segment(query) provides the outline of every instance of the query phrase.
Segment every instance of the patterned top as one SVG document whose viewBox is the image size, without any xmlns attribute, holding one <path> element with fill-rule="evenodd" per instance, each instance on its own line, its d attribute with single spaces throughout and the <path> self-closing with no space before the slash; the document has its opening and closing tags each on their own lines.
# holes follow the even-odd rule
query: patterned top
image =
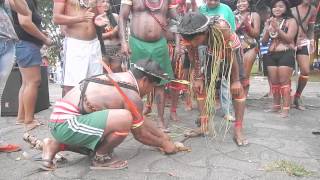
<svg viewBox="0 0 320 180">
<path fill-rule="evenodd" d="M 6 0 L 3 2 L 5 3 L 0 3 L 0 39 L 11 39 L 18 40 L 18 38 L 13 27 L 11 12 L 9 2 Z"/>
</svg>

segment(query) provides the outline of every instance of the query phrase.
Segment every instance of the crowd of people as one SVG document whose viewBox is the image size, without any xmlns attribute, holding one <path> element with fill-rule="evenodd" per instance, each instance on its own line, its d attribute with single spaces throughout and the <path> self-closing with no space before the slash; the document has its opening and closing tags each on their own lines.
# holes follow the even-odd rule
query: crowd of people
<svg viewBox="0 0 320 180">
<path fill-rule="evenodd" d="M 54 0 L 53 13 L 53 22 L 58 25 L 65 38 L 63 44 L 63 75 L 62 82 L 63 88 L 62 99 L 56 101 L 48 123 L 52 138 L 44 138 L 41 168 L 48 170 L 55 170 L 53 159 L 59 151 L 71 151 L 83 154 L 93 154 L 91 169 L 122 169 L 128 166 L 127 161 L 121 160 L 114 154 L 114 150 L 131 132 L 136 140 L 146 145 L 155 147 L 168 154 L 176 153 L 179 149 L 166 133 L 169 125 L 163 116 L 166 102 L 165 88 L 169 90 L 171 99 L 170 120 L 179 121 L 177 110 L 179 94 L 185 93 L 186 110 L 192 110 L 192 93 L 196 99 L 199 116 L 196 121 L 200 127 L 192 131 L 197 135 L 210 135 L 210 120 L 214 118 L 212 112 L 216 105 L 215 96 L 219 96 L 221 107 L 225 120 L 234 122 L 234 142 L 239 146 L 247 146 L 249 142 L 244 135 L 243 128 L 245 105 L 249 90 L 251 71 L 256 58 L 262 54 L 265 72 L 268 76 L 273 102 L 270 112 L 280 112 L 280 116 L 286 119 L 290 114 L 291 101 L 296 109 L 305 110 L 301 100 L 301 95 L 308 81 L 310 56 L 314 50 L 314 26 L 318 9 L 312 5 L 312 0 L 303 0 L 298 6 L 292 7 L 288 0 L 272 0 L 270 7 L 265 6 L 264 15 L 254 11 L 249 0 L 237 0 L 234 11 L 227 5 L 217 0 L 207 0 L 199 8 L 195 0 L 122 0 L 119 14 L 113 13 L 109 0 Z M 41 79 L 40 70 L 41 58 L 40 49 L 42 45 L 50 46 L 53 42 L 41 28 L 41 18 L 39 14 L 36 0 L 0 0 L 0 19 L 6 23 L 0 23 L 0 59 L 1 91 L 14 62 L 14 53 L 22 76 L 22 84 L 19 94 L 19 108 L 16 125 L 25 125 L 26 130 L 30 131 L 41 124 L 34 116 L 37 91 Z M 297 61 L 300 71 L 298 84 L 293 100 L 291 96 L 291 79 L 295 66 Z M 152 110 L 153 98 L 157 108 L 156 124 L 147 116 Z M 0 151 L 16 151 L 20 146 L 11 144 L 0 146 Z M 265 47 L 264 51 L 260 53 L 260 47 Z M 147 96 L 147 103 L 142 101 Z"/>
</svg>

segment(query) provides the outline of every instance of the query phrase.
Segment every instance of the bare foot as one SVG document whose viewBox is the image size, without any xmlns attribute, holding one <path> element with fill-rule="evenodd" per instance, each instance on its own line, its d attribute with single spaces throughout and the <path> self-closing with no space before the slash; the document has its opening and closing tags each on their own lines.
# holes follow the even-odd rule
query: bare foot
<svg viewBox="0 0 320 180">
<path fill-rule="evenodd" d="M 304 111 L 302 110 L 306 110 L 306 109 L 303 105 L 301 98 L 295 97 L 294 100 L 294 102 L 293 102 L 295 106 L 295 108 Z"/>
<path fill-rule="evenodd" d="M 54 166 L 53 160 L 55 156 L 59 151 L 59 144 L 56 140 L 48 138 L 47 138 L 43 140 L 43 144 L 42 161 L 42 166 L 39 168 L 46 170 L 54 170 L 55 168 L 55 164 Z"/>
<path fill-rule="evenodd" d="M 280 117 L 285 118 L 287 118 L 289 115 L 289 110 L 285 109 L 284 108 L 280 114 Z"/>
<path fill-rule="evenodd" d="M 250 143 L 248 141 L 244 136 L 242 132 L 242 128 L 235 128 L 234 134 L 234 138 L 233 139 L 237 146 L 242 147 L 246 146 Z"/>
<path fill-rule="evenodd" d="M 180 121 L 180 119 L 178 117 L 176 112 L 170 112 L 170 120 L 172 120 L 176 122 Z"/>
<path fill-rule="evenodd" d="M 169 133 L 170 131 L 166 126 L 163 119 L 161 121 L 161 118 L 158 118 L 158 125 L 159 129 L 165 133 Z"/>
</svg>

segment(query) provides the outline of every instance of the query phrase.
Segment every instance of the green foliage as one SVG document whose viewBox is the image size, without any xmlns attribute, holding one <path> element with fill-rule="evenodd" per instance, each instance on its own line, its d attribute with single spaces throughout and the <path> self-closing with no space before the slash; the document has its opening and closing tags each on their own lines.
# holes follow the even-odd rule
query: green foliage
<svg viewBox="0 0 320 180">
<path fill-rule="evenodd" d="M 38 9 L 43 19 L 42 22 L 42 26 L 44 30 L 48 33 L 50 37 L 53 41 L 53 45 L 47 48 L 47 54 L 49 61 L 50 65 L 55 65 L 56 61 L 60 60 L 59 59 L 60 51 L 62 44 L 63 37 L 58 26 L 52 23 L 52 17 L 53 1 L 51 0 L 37 0 L 38 5 Z"/>
<path fill-rule="evenodd" d="M 268 171 L 281 171 L 286 173 L 291 176 L 299 176 L 297 177 L 306 176 L 310 176 L 315 174 L 307 170 L 301 165 L 299 165 L 293 162 L 284 160 L 279 160 L 281 161 L 276 161 L 271 163 L 265 167 L 265 170 Z"/>
</svg>

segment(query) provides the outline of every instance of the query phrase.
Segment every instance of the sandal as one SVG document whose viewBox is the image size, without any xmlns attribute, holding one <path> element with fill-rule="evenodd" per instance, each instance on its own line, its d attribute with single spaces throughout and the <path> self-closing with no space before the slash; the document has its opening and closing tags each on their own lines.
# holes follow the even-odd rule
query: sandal
<svg viewBox="0 0 320 180">
<path fill-rule="evenodd" d="M 56 168 L 56 166 L 53 161 L 54 160 L 44 159 L 40 158 L 42 159 L 31 159 L 31 161 L 35 163 L 38 167 L 40 169 L 46 171 L 54 171 Z"/>
<path fill-rule="evenodd" d="M 24 122 L 19 120 L 16 120 L 15 125 L 20 125 L 24 124 Z"/>
<path fill-rule="evenodd" d="M 34 136 L 26 132 L 25 134 L 24 132 L 23 139 L 23 140 L 30 144 L 33 148 L 35 148 L 39 150 L 42 150 L 43 146 L 43 142 Z"/>
<path fill-rule="evenodd" d="M 37 127 L 42 125 L 41 122 L 35 120 L 31 122 L 32 123 L 25 124 L 26 131 L 30 131 L 36 128 Z"/>
<path fill-rule="evenodd" d="M 16 152 L 21 150 L 20 146 L 15 144 L 8 144 L 6 145 L 0 146 L 0 152 Z"/>
<path fill-rule="evenodd" d="M 123 169 L 128 167 L 128 161 L 118 160 L 116 156 L 112 154 L 108 155 L 109 154 L 101 155 L 96 154 L 93 159 L 92 164 L 90 167 L 91 170 L 118 170 Z"/>
</svg>

